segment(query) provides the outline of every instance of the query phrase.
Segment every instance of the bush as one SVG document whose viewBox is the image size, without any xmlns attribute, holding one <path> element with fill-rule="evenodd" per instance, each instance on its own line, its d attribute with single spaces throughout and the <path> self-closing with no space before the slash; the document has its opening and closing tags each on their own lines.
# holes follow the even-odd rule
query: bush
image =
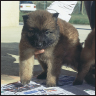
<svg viewBox="0 0 96 96">
<path fill-rule="evenodd" d="M 76 24 L 88 24 L 89 26 L 89 20 L 87 16 L 88 15 L 77 14 L 73 14 L 75 15 L 70 15 L 72 16 L 69 22 L 69 23 Z"/>
</svg>

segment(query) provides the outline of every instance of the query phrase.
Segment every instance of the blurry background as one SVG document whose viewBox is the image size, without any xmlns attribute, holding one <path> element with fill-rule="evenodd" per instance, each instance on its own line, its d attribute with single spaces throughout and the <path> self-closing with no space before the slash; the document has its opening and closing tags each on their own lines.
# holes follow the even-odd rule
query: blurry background
<svg viewBox="0 0 96 96">
<path fill-rule="evenodd" d="M 78 1 L 78 3 L 76 5 L 72 14 L 72 16 L 69 22 L 73 24 L 89 24 L 89 22 L 86 12 L 84 4 L 84 1 Z M 36 9 L 38 10 L 39 9 L 44 10 L 53 2 L 55 1 L 32 1 L 32 3 L 36 5 Z M 20 11 L 19 16 L 19 22 L 22 22 L 23 21 L 22 16 L 23 15 L 29 12 L 27 11 L 28 12 L 24 11 Z"/>
<path fill-rule="evenodd" d="M 24 23 L 22 23 L 23 21 L 22 15 L 24 15 L 28 13 L 39 9 L 43 10 L 47 10 L 45 9 L 54 1 L 1 1 L 1 27 L 8 26 L 17 26 Z M 87 16 L 84 4 L 84 1 L 78 1 L 78 3 L 77 3 L 71 16 L 72 16 L 69 22 L 69 23 L 76 24 L 84 24 L 89 25 L 89 21 Z M 32 3 L 27 3 L 30 2 Z"/>
</svg>

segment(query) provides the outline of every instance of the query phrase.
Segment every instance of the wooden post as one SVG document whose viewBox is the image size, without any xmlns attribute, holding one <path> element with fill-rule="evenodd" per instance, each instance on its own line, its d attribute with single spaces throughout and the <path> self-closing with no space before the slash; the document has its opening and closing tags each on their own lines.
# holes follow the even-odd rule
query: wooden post
<svg viewBox="0 0 96 96">
<path fill-rule="evenodd" d="M 83 16 L 84 15 L 83 11 L 84 7 L 84 1 L 81 1 L 80 12 Z"/>
</svg>

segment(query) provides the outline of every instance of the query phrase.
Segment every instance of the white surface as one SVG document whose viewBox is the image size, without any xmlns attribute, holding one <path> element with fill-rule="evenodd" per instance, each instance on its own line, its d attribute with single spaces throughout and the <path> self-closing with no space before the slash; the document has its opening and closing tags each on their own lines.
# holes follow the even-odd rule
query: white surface
<svg viewBox="0 0 96 96">
<path fill-rule="evenodd" d="M 73 12 L 74 8 L 77 3 L 77 1 L 54 1 L 48 8 L 47 6 L 47 11 L 51 13 L 57 13 L 55 12 L 59 13 L 58 19 L 59 18 L 68 22 L 69 21 L 71 17 L 71 13 Z"/>
<path fill-rule="evenodd" d="M 72 83 L 74 79 L 74 77 L 72 76 L 66 76 L 62 75 L 61 77 L 60 75 L 59 82 L 59 86 L 53 87 L 46 87 L 45 84 L 45 80 L 40 80 L 36 79 L 36 77 L 32 79 L 32 81 L 27 85 L 24 86 L 26 87 L 14 87 L 14 84 L 12 84 L 6 85 L 1 87 L 1 95 L 95 95 L 95 87 L 93 87 L 85 83 L 85 82 L 81 85 L 77 85 L 73 86 Z M 4 89 L 11 89 L 10 91 L 5 91 Z M 21 84 L 20 82 L 16 83 L 20 85 Z M 14 91 L 12 93 L 11 90 L 12 90 Z M 21 89 L 21 93 L 20 91 Z M 61 85 L 63 86 L 60 86 Z"/>
</svg>

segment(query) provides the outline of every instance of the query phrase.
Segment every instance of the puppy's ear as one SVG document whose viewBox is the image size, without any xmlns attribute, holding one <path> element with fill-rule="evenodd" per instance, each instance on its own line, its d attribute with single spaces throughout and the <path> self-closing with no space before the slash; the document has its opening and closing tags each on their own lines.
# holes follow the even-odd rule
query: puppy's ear
<svg viewBox="0 0 96 96">
<path fill-rule="evenodd" d="M 24 24 L 26 21 L 29 17 L 29 15 L 25 15 L 21 16 L 23 17 Z"/>
<path fill-rule="evenodd" d="M 53 16 L 53 17 L 56 22 L 59 14 L 60 13 L 54 13 Z"/>
</svg>

